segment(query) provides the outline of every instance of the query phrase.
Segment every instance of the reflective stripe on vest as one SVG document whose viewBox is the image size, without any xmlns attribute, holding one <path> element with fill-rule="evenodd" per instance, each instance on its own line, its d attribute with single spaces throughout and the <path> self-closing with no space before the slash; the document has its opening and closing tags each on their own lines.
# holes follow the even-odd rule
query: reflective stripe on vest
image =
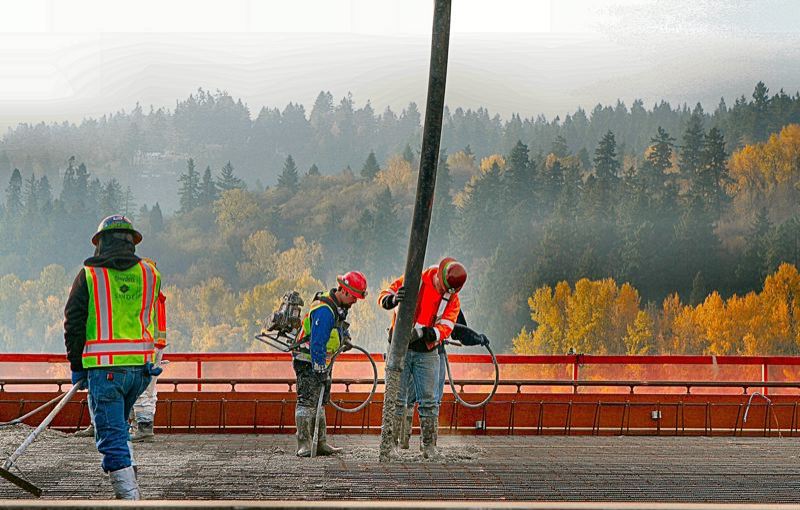
<svg viewBox="0 0 800 510">
<path fill-rule="evenodd" d="M 83 368 L 90 368 L 106 366 L 130 366 L 141 365 L 153 360 L 154 348 L 154 325 L 156 296 L 160 287 L 160 274 L 148 264 L 141 263 L 123 271 L 99 267 L 85 267 L 89 297 L 86 331 L 86 342 L 83 352 Z"/>
</svg>

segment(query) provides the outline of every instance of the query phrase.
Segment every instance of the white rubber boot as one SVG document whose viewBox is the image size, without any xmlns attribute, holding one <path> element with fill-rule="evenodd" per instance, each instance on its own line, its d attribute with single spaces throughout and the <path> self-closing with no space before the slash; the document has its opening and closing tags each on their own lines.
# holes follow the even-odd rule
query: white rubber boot
<svg viewBox="0 0 800 510">
<path fill-rule="evenodd" d="M 110 472 L 109 475 L 116 499 L 131 500 L 140 500 L 141 496 L 134 468 L 130 466 L 122 469 Z"/>
</svg>

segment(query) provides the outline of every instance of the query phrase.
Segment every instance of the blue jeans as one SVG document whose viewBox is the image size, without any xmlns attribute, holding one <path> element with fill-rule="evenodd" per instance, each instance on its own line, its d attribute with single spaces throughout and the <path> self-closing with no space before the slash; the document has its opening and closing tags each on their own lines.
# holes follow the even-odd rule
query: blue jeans
<svg viewBox="0 0 800 510">
<path fill-rule="evenodd" d="M 425 353 L 414 352 L 409 350 L 406 355 L 404 368 L 401 377 L 401 384 L 395 414 L 399 416 L 404 414 L 407 405 L 413 406 L 414 400 L 418 402 L 420 417 L 438 417 L 438 405 L 436 401 L 436 396 L 438 381 L 439 363 L 440 365 L 439 354 L 436 350 Z"/>
<path fill-rule="evenodd" d="M 439 366 L 437 372 L 437 382 L 435 392 L 435 399 L 437 407 L 437 416 L 439 407 L 440 408 L 443 395 L 446 376 L 446 362 L 444 350 L 440 348 L 439 353 Z M 406 394 L 405 400 L 407 407 L 413 407 L 418 400 L 415 388 L 412 383 L 411 387 L 406 387 L 406 392 L 400 395 Z"/>
<path fill-rule="evenodd" d="M 90 369 L 88 377 L 89 403 L 94 418 L 96 447 L 103 456 L 102 467 L 106 473 L 132 466 L 132 452 L 129 446 L 128 417 L 136 400 L 149 384 L 151 377 L 145 374 L 144 366 L 133 366 L 129 367 L 109 367 Z"/>
</svg>

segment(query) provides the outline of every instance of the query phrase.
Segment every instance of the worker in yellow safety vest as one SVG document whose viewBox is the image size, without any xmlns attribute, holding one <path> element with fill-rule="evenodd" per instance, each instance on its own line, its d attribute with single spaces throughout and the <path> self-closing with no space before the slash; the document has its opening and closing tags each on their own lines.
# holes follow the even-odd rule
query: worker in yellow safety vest
<svg viewBox="0 0 800 510">
<path fill-rule="evenodd" d="M 89 401 L 95 422 L 95 437 L 98 450 L 102 455 L 102 469 L 108 474 L 116 499 L 141 499 L 136 473 L 127 419 L 134 403 L 160 369 L 153 366 L 157 317 L 156 305 L 161 286 L 161 276 L 155 267 L 142 261 L 135 253 L 135 246 L 141 242 L 142 236 L 125 216 L 113 215 L 103 219 L 92 239 L 95 249 L 94 255 L 84 261 L 84 266 L 74 280 L 65 308 L 64 334 L 67 356 L 71 367 L 73 384 L 89 388 Z"/>
</svg>

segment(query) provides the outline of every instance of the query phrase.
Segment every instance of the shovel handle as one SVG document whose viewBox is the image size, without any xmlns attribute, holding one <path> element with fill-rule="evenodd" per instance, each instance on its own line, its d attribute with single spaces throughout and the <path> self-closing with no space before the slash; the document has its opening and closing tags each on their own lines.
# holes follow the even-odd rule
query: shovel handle
<svg viewBox="0 0 800 510">
<path fill-rule="evenodd" d="M 53 420 L 79 389 L 79 385 L 74 385 L 61 399 L 52 411 L 48 414 L 34 431 L 32 431 L 22 444 L 17 449 L 2 465 L 2 469 L 9 470 L 17 460 L 38 436 Z"/>
</svg>

